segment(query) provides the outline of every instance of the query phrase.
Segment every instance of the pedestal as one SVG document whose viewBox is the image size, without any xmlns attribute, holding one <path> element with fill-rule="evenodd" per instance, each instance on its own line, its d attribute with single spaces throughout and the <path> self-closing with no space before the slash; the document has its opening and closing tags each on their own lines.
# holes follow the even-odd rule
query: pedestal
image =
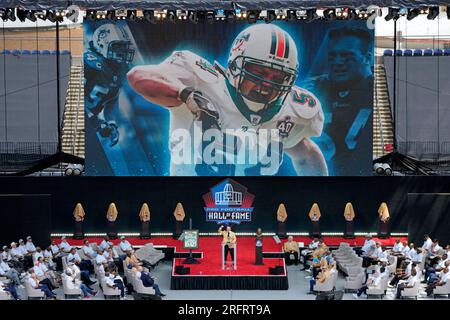
<svg viewBox="0 0 450 320">
<path fill-rule="evenodd" d="M 384 222 L 380 221 L 379 224 L 380 224 L 379 228 L 378 237 L 381 238 L 388 238 L 389 236 L 388 226 L 388 222 Z"/>
<path fill-rule="evenodd" d="M 141 230 L 140 239 L 148 239 L 150 238 L 149 225 L 149 221 L 144 221 L 146 222 L 141 222 Z"/>
<path fill-rule="evenodd" d="M 84 239 L 83 224 L 83 222 L 81 221 L 76 221 L 75 224 L 75 231 L 73 237 L 75 239 Z"/>
<path fill-rule="evenodd" d="M 110 239 L 117 239 L 117 234 L 115 226 L 115 221 L 111 222 L 112 221 L 108 221 L 107 226 L 108 224 L 108 230 L 107 234 Z"/>
<path fill-rule="evenodd" d="M 286 222 L 278 222 L 278 230 L 277 234 L 280 239 L 284 239 L 287 238 L 286 229 Z"/>
<path fill-rule="evenodd" d="M 345 231 L 344 236 L 344 238 L 355 238 L 354 234 L 354 230 L 353 228 L 354 224 L 353 221 L 346 221 Z"/>
<path fill-rule="evenodd" d="M 256 246 L 255 249 L 255 265 L 263 265 L 263 247 L 261 246 Z"/>
<path fill-rule="evenodd" d="M 312 221 L 312 231 L 311 236 L 314 237 L 320 237 L 320 226 L 319 221 Z"/>
<path fill-rule="evenodd" d="M 175 232 L 173 236 L 173 239 L 178 239 L 181 235 L 183 232 L 183 221 L 176 221 L 175 230 Z"/>
</svg>

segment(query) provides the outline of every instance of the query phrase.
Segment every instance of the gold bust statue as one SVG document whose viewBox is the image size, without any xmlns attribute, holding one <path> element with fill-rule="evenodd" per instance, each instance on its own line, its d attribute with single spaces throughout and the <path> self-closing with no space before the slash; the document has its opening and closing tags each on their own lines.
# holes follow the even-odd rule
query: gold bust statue
<svg viewBox="0 0 450 320">
<path fill-rule="evenodd" d="M 284 204 L 282 203 L 281 203 L 278 208 L 277 211 L 277 221 L 281 222 L 285 222 L 287 219 L 287 212 Z"/>
<path fill-rule="evenodd" d="M 354 217 L 355 219 L 355 214 L 354 209 L 352 203 L 348 202 L 345 206 L 344 213 L 344 217 L 346 221 L 353 221 Z"/>
<path fill-rule="evenodd" d="M 82 203 L 77 203 L 73 212 L 73 215 L 76 222 L 82 222 L 84 219 L 85 213 L 83 208 L 81 204 Z"/>
<path fill-rule="evenodd" d="M 150 214 L 149 205 L 148 207 L 147 203 L 144 203 L 141 208 L 140 211 L 139 215 L 141 222 L 149 222 L 150 220 Z"/>
<path fill-rule="evenodd" d="M 385 223 L 389 220 L 390 216 L 388 207 L 386 203 L 387 202 L 382 202 L 378 210 L 379 218 L 383 223 Z"/>
<path fill-rule="evenodd" d="M 319 221 L 319 220 L 321 216 L 320 209 L 317 203 L 314 203 L 312 206 L 308 215 L 311 221 Z"/>
<path fill-rule="evenodd" d="M 117 219 L 118 213 L 118 211 L 116 207 L 115 203 L 110 203 L 110 205 L 109 205 L 106 217 L 108 221 L 113 222 Z"/>
<path fill-rule="evenodd" d="M 185 212 L 182 204 L 181 203 L 177 203 L 176 207 L 173 214 L 177 222 L 178 221 L 183 221 L 185 217 Z"/>
</svg>

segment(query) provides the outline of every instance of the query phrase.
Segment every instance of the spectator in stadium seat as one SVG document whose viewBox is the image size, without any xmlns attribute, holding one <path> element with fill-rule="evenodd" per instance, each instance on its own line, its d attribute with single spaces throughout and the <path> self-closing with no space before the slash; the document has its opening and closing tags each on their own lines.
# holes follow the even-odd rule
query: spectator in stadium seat
<svg viewBox="0 0 450 320">
<path fill-rule="evenodd" d="M 293 241 L 293 237 L 289 235 L 288 240 L 288 241 L 284 243 L 283 248 L 285 259 L 287 265 L 292 265 L 294 262 L 296 266 L 297 264 L 298 266 L 299 256 L 299 247 L 297 242 Z M 291 259 L 291 254 L 295 258 Z"/>
<path fill-rule="evenodd" d="M 63 249 L 64 248 L 61 248 L 57 245 L 55 240 L 52 240 L 51 243 L 50 247 L 49 247 L 52 254 L 52 259 L 56 264 L 56 268 L 57 270 L 61 270 L 63 269 L 62 262 L 62 255 L 64 254 Z"/>
<path fill-rule="evenodd" d="M 68 265 L 66 270 L 65 271 L 69 270 L 72 275 L 76 277 L 79 273 L 81 281 L 82 281 L 88 288 L 93 289 L 89 287 L 97 282 L 96 281 L 92 281 L 89 276 L 89 274 L 87 271 L 83 271 L 78 268 L 73 262 L 68 262 Z"/>
<path fill-rule="evenodd" d="M 332 274 L 329 266 L 327 265 L 323 265 L 320 269 L 320 270 L 314 278 L 313 276 L 310 280 L 310 289 L 309 294 L 310 294 L 314 293 L 314 285 L 317 283 L 324 283 Z"/>
<path fill-rule="evenodd" d="M 1 255 L 3 259 L 3 261 L 8 262 L 12 260 L 11 253 L 10 254 L 10 250 L 7 245 L 3 246 Z"/>
<path fill-rule="evenodd" d="M 66 275 L 64 279 L 66 288 L 70 290 L 72 290 L 78 288 L 82 291 L 84 298 L 91 298 L 91 297 L 96 295 L 97 293 L 88 287 L 76 278 L 70 271 L 71 270 L 67 270 L 66 269 L 65 274 Z"/>
<path fill-rule="evenodd" d="M 62 256 L 68 255 L 71 251 L 72 250 L 72 246 L 67 242 L 67 239 L 64 235 L 61 239 L 61 243 L 59 245 L 60 251 Z"/>
<path fill-rule="evenodd" d="M 122 251 L 125 254 L 133 249 L 131 245 L 128 241 L 124 236 L 121 236 L 121 240 L 119 244 L 119 246 Z M 125 259 L 125 257 L 122 258 Z"/>
<path fill-rule="evenodd" d="M 432 282 L 428 284 L 427 288 L 425 290 L 427 294 L 427 296 L 430 296 L 433 292 L 433 291 L 437 286 L 441 286 L 445 285 L 449 280 L 450 282 L 450 277 L 449 266 L 447 265 L 437 277 L 434 277 Z"/>
<path fill-rule="evenodd" d="M 50 288 L 45 284 L 40 282 L 38 278 L 34 272 L 32 268 L 29 272 L 30 274 L 27 281 L 28 281 L 32 288 L 37 289 L 38 289 L 44 292 L 45 296 L 52 299 L 57 300 L 56 294 L 50 290 Z"/>
<path fill-rule="evenodd" d="M 358 289 L 357 293 L 352 296 L 356 299 L 357 299 L 363 294 L 367 295 L 367 289 L 370 288 L 379 288 L 381 283 L 382 275 L 382 274 L 379 269 L 377 269 L 373 271 L 373 272 L 367 279 L 366 281 L 360 289 Z"/>
<path fill-rule="evenodd" d="M 417 280 L 417 273 L 416 268 L 412 268 L 411 273 L 411 274 L 406 281 L 407 282 L 401 283 L 399 283 L 397 287 L 396 299 L 400 299 L 401 295 L 401 292 L 406 288 L 413 288 Z"/>
<path fill-rule="evenodd" d="M 434 279 L 437 272 L 441 272 L 446 266 L 450 265 L 450 260 L 447 260 L 447 255 L 445 254 L 444 253 L 443 257 L 438 259 L 436 263 L 437 264 L 432 265 L 427 268 L 426 267 L 424 279 L 421 283 L 429 283 L 433 282 Z"/>
<path fill-rule="evenodd" d="M 107 249 L 105 248 L 111 247 L 111 249 L 114 245 L 110 240 L 109 236 L 106 235 L 103 240 L 100 244 L 99 246 L 103 251 Z"/>
<path fill-rule="evenodd" d="M 317 249 L 320 244 L 320 241 L 318 237 L 314 237 L 312 241 L 308 246 L 308 248 L 300 251 L 300 262 L 303 263 L 303 268 L 300 270 L 303 271 L 307 269 L 308 261 L 311 260 L 312 256 L 312 252 L 316 249 Z"/>
<path fill-rule="evenodd" d="M 140 279 L 141 279 L 144 286 L 145 287 L 152 287 L 155 291 L 156 295 L 161 296 L 167 296 L 161 292 L 159 287 L 155 280 L 150 274 L 149 272 L 145 270 L 142 266 L 139 266 L 136 268 L 138 273 L 140 273 Z"/>
<path fill-rule="evenodd" d="M 12 283 L 16 286 L 20 286 L 21 284 L 20 280 L 19 273 L 16 269 L 12 268 L 5 262 L 1 256 L 0 257 L 0 276 L 3 276 L 11 280 L 11 284 Z"/>
<path fill-rule="evenodd" d="M 0 292 L 3 291 L 8 293 L 12 296 L 14 300 L 20 300 L 15 287 L 12 283 L 6 284 L 4 284 L 0 279 Z"/>
<path fill-rule="evenodd" d="M 359 255 L 367 255 L 367 254 L 373 245 L 375 245 L 375 242 L 370 234 L 369 233 L 366 237 L 365 241 L 361 249 L 355 249 L 356 253 Z"/>
<path fill-rule="evenodd" d="M 91 260 L 96 259 L 94 258 L 98 255 L 97 254 L 94 250 L 90 245 L 89 241 L 85 239 L 84 244 L 82 249 L 84 254 L 87 258 Z"/>
<path fill-rule="evenodd" d="M 395 241 L 395 243 L 392 249 L 393 254 L 394 253 L 398 253 L 397 254 L 401 253 L 403 249 L 403 245 L 398 237 Z"/>
<path fill-rule="evenodd" d="M 53 290 L 57 288 L 57 287 L 54 282 L 53 284 L 52 282 L 45 266 L 42 262 L 43 257 L 42 259 L 41 256 L 35 263 L 33 268 L 32 269 L 41 284 L 45 284 L 50 290 Z"/>
<path fill-rule="evenodd" d="M 427 256 L 430 250 L 433 242 L 431 239 L 429 235 L 424 235 L 424 242 L 422 246 L 422 249 Z"/>
<path fill-rule="evenodd" d="M 107 286 L 111 288 L 117 288 L 121 291 L 120 296 L 121 300 L 125 300 L 125 287 L 122 279 L 118 274 L 117 270 L 115 269 L 105 273 L 105 281 Z"/>
<path fill-rule="evenodd" d="M 408 265 L 406 267 L 404 271 L 405 272 L 397 272 L 392 279 L 389 284 L 390 286 L 394 286 L 398 284 L 400 280 L 406 280 L 411 276 L 412 272 L 412 270 L 415 270 L 417 274 L 417 266 L 416 264 L 409 261 L 404 262 Z"/>
</svg>

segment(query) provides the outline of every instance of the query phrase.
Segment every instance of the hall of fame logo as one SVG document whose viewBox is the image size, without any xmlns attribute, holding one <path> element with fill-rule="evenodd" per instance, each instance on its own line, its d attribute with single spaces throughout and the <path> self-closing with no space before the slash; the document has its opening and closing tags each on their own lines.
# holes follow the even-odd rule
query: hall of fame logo
<svg viewBox="0 0 450 320">
<path fill-rule="evenodd" d="M 206 221 L 216 222 L 218 224 L 239 224 L 242 222 L 251 222 L 253 209 L 252 205 L 254 200 L 254 196 L 248 192 L 246 187 L 231 179 L 225 179 L 225 180 L 211 188 L 209 193 L 203 195 L 203 199 L 205 203 L 205 207 Z"/>
</svg>

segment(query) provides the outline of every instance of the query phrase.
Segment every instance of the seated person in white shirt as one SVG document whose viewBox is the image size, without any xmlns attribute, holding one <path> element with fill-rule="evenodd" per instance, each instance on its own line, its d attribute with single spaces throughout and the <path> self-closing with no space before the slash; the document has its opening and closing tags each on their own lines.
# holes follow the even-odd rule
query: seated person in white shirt
<svg viewBox="0 0 450 320">
<path fill-rule="evenodd" d="M 7 284 L 3 283 L 0 279 L 0 292 L 4 292 L 8 295 L 12 296 L 14 300 L 20 300 L 15 287 L 12 283 Z"/>
<path fill-rule="evenodd" d="M 12 242 L 10 245 L 11 249 L 10 251 L 12 259 L 19 261 L 23 260 L 24 256 L 22 253 L 22 249 L 21 251 L 17 246 L 17 244 L 16 242 Z"/>
<path fill-rule="evenodd" d="M 47 285 L 49 289 L 53 291 L 53 290 L 57 288 L 57 286 L 51 281 L 50 277 L 47 272 L 48 271 L 42 261 L 42 258 L 39 258 L 39 260 L 35 262 L 35 264 L 33 268 L 32 268 L 35 274 L 41 283 Z"/>
<path fill-rule="evenodd" d="M 72 248 L 72 247 L 67 241 L 66 237 L 64 236 L 63 236 L 59 245 L 60 251 L 62 256 L 63 255 L 67 255 L 71 252 Z"/>
<path fill-rule="evenodd" d="M 403 273 L 402 271 L 396 273 L 393 278 L 388 285 L 393 286 L 397 285 L 400 280 L 405 280 L 409 278 L 411 274 L 413 269 L 417 271 L 417 264 L 410 261 L 406 261 L 407 266 L 406 267 Z"/>
<path fill-rule="evenodd" d="M 423 257 L 423 253 L 421 248 L 417 248 L 415 253 L 412 257 L 411 255 L 411 260 L 414 262 L 418 265 L 422 263 Z"/>
<path fill-rule="evenodd" d="M 423 249 L 424 253 L 428 255 L 429 252 L 431 248 L 432 243 L 433 243 L 431 239 L 428 235 L 424 235 L 424 242 L 422 246 L 422 251 Z"/>
<path fill-rule="evenodd" d="M 405 258 L 411 260 L 413 260 L 413 256 L 414 258 L 416 254 L 417 253 L 415 247 L 414 243 L 410 243 L 408 252 L 405 253 Z"/>
<path fill-rule="evenodd" d="M 11 261 L 12 258 L 11 257 L 10 249 L 5 245 L 4 247 L 3 245 L 1 256 L 5 262 L 7 262 Z"/>
<path fill-rule="evenodd" d="M 27 280 L 31 287 L 35 289 L 38 289 L 44 292 L 45 296 L 50 299 L 50 298 L 53 299 L 57 300 L 56 295 L 45 283 L 41 283 L 41 282 L 38 278 L 33 269 L 32 270 L 31 268 L 29 272 L 30 274 Z"/>
<path fill-rule="evenodd" d="M 443 256 L 436 261 L 436 263 L 426 268 L 424 280 L 422 283 L 431 283 L 433 282 L 435 277 L 436 277 L 436 273 L 442 271 L 445 267 L 450 265 L 450 260 L 447 259 L 447 254 L 444 254 Z"/>
<path fill-rule="evenodd" d="M 366 234 L 366 239 L 361 249 L 355 249 L 356 253 L 359 255 L 367 255 L 367 254 L 371 248 L 371 247 L 375 245 L 375 242 L 370 234 L 368 234 L 367 236 Z"/>
<path fill-rule="evenodd" d="M 413 265 L 412 271 L 411 269 L 411 274 L 405 282 L 401 283 L 398 284 L 397 288 L 396 299 L 400 299 L 401 295 L 401 292 L 406 288 L 413 288 L 417 280 L 417 272 L 415 267 Z"/>
<path fill-rule="evenodd" d="M 91 280 L 88 272 L 83 270 L 80 270 L 79 267 L 72 262 L 68 262 L 66 271 L 68 270 L 73 274 L 71 275 L 77 276 L 79 275 L 81 280 L 88 288 L 93 289 L 89 286 L 96 283 L 97 282 Z"/>
<path fill-rule="evenodd" d="M 100 244 L 99 246 L 103 251 L 107 248 L 109 247 L 113 247 L 115 245 L 110 241 L 109 236 L 106 235 L 103 240 Z"/>
<path fill-rule="evenodd" d="M 84 254 L 88 259 L 93 260 L 97 255 L 97 254 L 94 250 L 90 245 L 89 241 L 87 240 L 85 240 L 84 243 L 84 245 L 82 249 Z"/>
<path fill-rule="evenodd" d="M 33 243 L 31 236 L 27 236 L 26 240 L 28 241 L 26 242 L 25 246 L 27 250 L 28 254 L 32 255 L 36 250 L 36 248 L 34 244 Z"/>
<path fill-rule="evenodd" d="M 50 269 L 55 270 L 56 270 L 56 265 L 53 261 L 53 254 L 49 246 L 48 248 L 44 250 L 42 254 L 43 254 L 44 260 L 44 261 Z"/>
<path fill-rule="evenodd" d="M 0 257 L 0 276 L 8 278 L 14 285 L 15 286 L 19 286 L 22 284 L 21 283 L 18 271 L 16 269 L 12 268 Z"/>
<path fill-rule="evenodd" d="M 445 285 L 449 280 L 450 282 L 450 277 L 449 266 L 446 266 L 439 274 L 438 276 L 434 278 L 432 282 L 428 284 L 427 288 L 425 290 L 427 294 L 427 296 L 430 296 L 433 292 L 433 291 L 437 286 L 441 286 Z"/>
<path fill-rule="evenodd" d="M 106 272 L 105 275 L 105 282 L 108 287 L 113 288 L 117 288 L 121 291 L 120 296 L 121 300 L 125 300 L 125 287 L 122 279 L 118 274 L 116 269 L 114 269 L 110 271 L 112 272 Z"/>
<path fill-rule="evenodd" d="M 28 251 L 26 247 L 23 239 L 19 239 L 19 244 L 18 248 L 23 256 L 29 255 Z"/>
<path fill-rule="evenodd" d="M 363 293 L 366 295 L 368 294 L 366 293 L 368 288 L 379 288 L 381 284 L 381 278 L 382 278 L 381 274 L 378 269 L 377 269 L 373 271 L 373 272 L 368 278 L 365 284 L 358 290 L 357 294 L 353 294 L 353 298 L 358 299 Z"/>
<path fill-rule="evenodd" d="M 66 288 L 70 290 L 79 289 L 81 290 L 85 299 L 88 299 L 97 294 L 97 292 L 96 292 L 77 279 L 76 275 L 73 274 L 70 270 L 66 270 L 64 279 Z"/>
<path fill-rule="evenodd" d="M 115 259 L 114 256 L 113 252 L 113 248 L 109 247 L 102 253 L 111 269 L 115 267 L 118 267 L 120 263 L 119 259 Z"/>
<path fill-rule="evenodd" d="M 121 236 L 121 240 L 119 244 L 119 246 L 123 253 L 125 254 L 133 249 L 131 245 L 126 239 L 124 236 Z M 122 258 L 125 259 L 125 257 Z"/>
<path fill-rule="evenodd" d="M 392 249 L 392 252 L 398 254 L 402 253 L 403 247 L 404 247 L 399 238 L 398 237 L 395 241 L 395 243 Z"/>
</svg>

